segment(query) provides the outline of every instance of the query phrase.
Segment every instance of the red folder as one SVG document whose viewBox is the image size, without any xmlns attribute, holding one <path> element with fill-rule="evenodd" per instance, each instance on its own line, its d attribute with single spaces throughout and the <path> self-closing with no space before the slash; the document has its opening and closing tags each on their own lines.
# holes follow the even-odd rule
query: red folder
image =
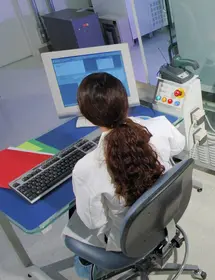
<svg viewBox="0 0 215 280">
<path fill-rule="evenodd" d="M 51 155 L 29 152 L 22 151 L 10 149 L 6 149 L 1 151 L 0 152 L 0 188 L 10 188 L 8 184 L 15 179 L 44 161 L 50 158 L 52 156 Z"/>
</svg>

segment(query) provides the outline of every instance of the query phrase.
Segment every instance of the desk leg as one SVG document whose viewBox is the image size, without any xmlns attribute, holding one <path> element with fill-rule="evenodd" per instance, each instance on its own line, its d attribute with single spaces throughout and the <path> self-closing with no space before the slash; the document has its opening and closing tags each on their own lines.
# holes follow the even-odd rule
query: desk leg
<svg viewBox="0 0 215 280">
<path fill-rule="evenodd" d="M 39 268 L 33 265 L 33 264 L 30 258 L 24 248 L 8 219 L 4 214 L 5 213 L 0 212 L 0 225 L 8 240 L 18 257 L 24 268 L 26 268 L 26 273 L 27 278 L 31 278 L 33 280 L 53 280 L 47 275 Z"/>
<path fill-rule="evenodd" d="M 6 216 L 1 212 L 0 213 L 0 224 L 7 238 L 17 255 L 24 267 L 27 267 L 32 266 L 32 262 L 29 257 L 23 246 L 20 241 L 13 228 Z"/>
</svg>

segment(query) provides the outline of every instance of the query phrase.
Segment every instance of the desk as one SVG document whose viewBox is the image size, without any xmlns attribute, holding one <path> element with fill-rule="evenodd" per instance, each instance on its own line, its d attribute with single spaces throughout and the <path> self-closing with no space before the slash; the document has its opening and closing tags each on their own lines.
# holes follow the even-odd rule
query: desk
<svg viewBox="0 0 215 280">
<path fill-rule="evenodd" d="M 68 180 L 55 190 L 36 203 L 32 205 L 20 197 L 14 192 L 12 190 L 0 189 L 0 224 L 2 227 L 24 267 L 30 267 L 32 271 L 39 271 L 32 264 L 32 263 L 17 237 L 10 224 L 12 222 L 24 231 L 31 234 L 39 232 L 43 230 L 71 208 L 75 204 L 74 194 L 72 188 L 72 181 Z M 96 129 L 95 127 L 87 128 L 76 128 L 76 117 L 68 122 L 60 126 L 36 139 L 37 140 L 43 143 L 54 147 L 60 150 L 71 144 Z M 130 109 L 129 116 L 139 116 L 141 115 L 153 117 L 164 115 L 164 114 L 142 106 L 138 106 Z M 172 124 L 173 122 L 176 126 L 181 120 L 169 115 L 165 115 Z M 47 277 L 43 274 L 42 278 L 34 278 L 37 279 L 50 279 L 47 275 Z"/>
</svg>

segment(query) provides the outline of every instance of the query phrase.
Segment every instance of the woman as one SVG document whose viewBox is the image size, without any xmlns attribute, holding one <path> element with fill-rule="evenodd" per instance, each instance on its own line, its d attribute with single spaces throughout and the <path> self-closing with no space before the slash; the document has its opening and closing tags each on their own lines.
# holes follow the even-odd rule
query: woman
<svg viewBox="0 0 215 280">
<path fill-rule="evenodd" d="M 128 111 L 129 107 L 126 90 L 121 82 L 116 78 L 106 73 L 98 73 L 90 75 L 84 79 L 80 85 L 78 92 L 78 103 L 82 114 L 88 120 L 101 129 L 102 133 L 98 147 L 93 151 L 88 154 L 77 163 L 73 171 L 73 187 L 76 198 L 76 211 L 73 215 L 68 225 L 64 230 L 64 234 L 72 237 L 89 244 L 104 248 L 111 251 L 121 251 L 120 244 L 120 229 L 121 223 L 129 207 L 146 191 L 151 188 L 158 178 L 166 171 L 171 168 L 170 158 L 183 150 L 185 143 L 185 139 L 173 125 L 164 117 L 158 117 L 153 119 L 145 120 L 134 118 L 128 118 Z"/>
</svg>

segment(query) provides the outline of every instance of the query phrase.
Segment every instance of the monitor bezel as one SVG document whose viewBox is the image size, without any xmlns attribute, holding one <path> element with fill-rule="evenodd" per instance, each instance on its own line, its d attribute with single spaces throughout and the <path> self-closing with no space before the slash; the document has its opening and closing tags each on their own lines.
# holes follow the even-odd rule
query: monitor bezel
<svg viewBox="0 0 215 280">
<path fill-rule="evenodd" d="M 60 91 L 56 77 L 54 68 L 52 63 L 52 59 L 60 58 L 64 58 L 74 56 L 78 56 L 92 54 L 112 52 L 117 51 L 121 52 L 128 84 L 130 95 L 128 98 L 129 106 L 135 106 L 140 104 L 136 83 L 133 69 L 131 57 L 127 42 L 122 44 L 92 47 L 88 48 L 67 50 L 54 52 L 42 53 L 41 55 L 45 70 L 48 80 L 52 95 L 59 118 L 74 116 L 80 116 L 79 105 L 67 107 L 64 106 Z"/>
</svg>

